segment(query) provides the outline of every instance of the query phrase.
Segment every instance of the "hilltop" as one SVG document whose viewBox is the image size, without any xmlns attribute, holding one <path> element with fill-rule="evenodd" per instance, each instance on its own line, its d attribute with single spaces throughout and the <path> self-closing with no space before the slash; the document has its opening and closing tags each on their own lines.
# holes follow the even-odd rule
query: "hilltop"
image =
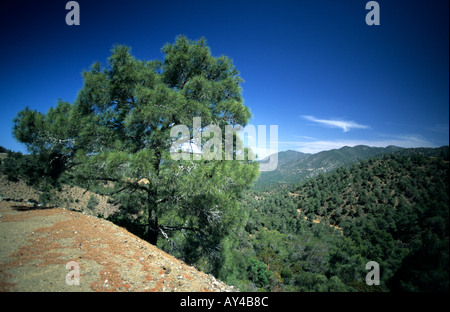
<svg viewBox="0 0 450 312">
<path fill-rule="evenodd" d="M 307 154 L 291 150 L 278 152 L 278 165 L 276 170 L 267 172 L 262 172 L 258 180 L 254 186 L 254 190 L 262 190 L 269 189 L 280 186 L 284 187 L 288 187 L 304 181 L 309 178 L 314 177 L 321 173 L 330 172 L 341 167 L 349 167 L 355 162 L 362 160 L 394 153 L 400 155 L 406 155 L 420 154 L 424 156 L 429 156 L 438 155 L 443 152 L 448 151 L 448 147 L 432 148 L 403 148 L 395 146 L 381 147 L 371 147 L 362 145 L 351 147 L 345 146 L 339 149 L 334 149 L 313 154 Z"/>
</svg>

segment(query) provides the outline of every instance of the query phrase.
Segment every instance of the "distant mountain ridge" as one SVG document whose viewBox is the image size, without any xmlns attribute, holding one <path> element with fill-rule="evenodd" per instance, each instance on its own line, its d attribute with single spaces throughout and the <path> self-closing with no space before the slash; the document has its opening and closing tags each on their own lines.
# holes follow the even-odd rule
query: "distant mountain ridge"
<svg viewBox="0 0 450 312">
<path fill-rule="evenodd" d="M 357 161 L 374 157 L 380 157 L 387 154 L 394 153 L 402 155 L 421 154 L 425 156 L 430 156 L 437 155 L 443 152 L 448 153 L 449 146 L 444 146 L 437 148 L 404 148 L 396 146 L 378 147 L 371 147 L 364 145 L 358 145 L 353 147 L 345 146 L 339 149 L 334 149 L 313 154 L 307 154 L 291 150 L 278 152 L 278 165 L 275 171 L 262 172 L 258 180 L 253 187 L 256 190 L 264 190 L 285 185 L 290 185 L 298 183 L 322 173 L 330 172 L 340 167 L 349 166 Z"/>
</svg>

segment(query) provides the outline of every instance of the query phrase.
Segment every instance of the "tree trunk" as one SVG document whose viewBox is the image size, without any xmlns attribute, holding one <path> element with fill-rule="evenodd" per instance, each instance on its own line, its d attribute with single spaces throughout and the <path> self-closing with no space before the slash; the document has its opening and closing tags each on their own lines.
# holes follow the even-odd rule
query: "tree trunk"
<svg viewBox="0 0 450 312">
<path fill-rule="evenodd" d="M 159 232 L 158 223 L 158 219 L 156 215 L 157 208 L 156 197 L 156 192 L 152 190 L 149 190 L 148 195 L 148 224 L 147 241 L 151 244 L 156 246 Z"/>
<path fill-rule="evenodd" d="M 156 246 L 159 233 L 158 221 L 157 212 L 157 186 L 150 184 L 148 192 L 148 210 L 149 208 L 148 215 L 148 228 L 147 239 L 149 243 Z M 161 157 L 161 153 L 158 151 L 156 151 L 155 154 L 157 160 L 154 164 L 155 175 L 159 177 L 159 170 Z"/>
<path fill-rule="evenodd" d="M 151 244 L 156 246 L 159 232 L 158 226 L 158 222 L 157 218 L 150 220 L 149 218 L 149 223 L 147 237 L 147 241 Z"/>
</svg>

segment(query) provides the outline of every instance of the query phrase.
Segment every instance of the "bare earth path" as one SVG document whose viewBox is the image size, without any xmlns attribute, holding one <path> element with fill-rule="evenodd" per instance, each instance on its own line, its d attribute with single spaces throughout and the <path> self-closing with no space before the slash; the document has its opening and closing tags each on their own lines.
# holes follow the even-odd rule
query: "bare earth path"
<svg viewBox="0 0 450 312">
<path fill-rule="evenodd" d="M 12 202 L 0 201 L 0 291 L 61 291 L 65 292 L 76 291 L 147 291 L 151 292 L 170 291 L 196 292 L 201 291 L 235 291 L 233 287 L 228 286 L 209 275 L 203 273 L 151 245 L 125 230 L 106 220 L 61 208 L 50 208 L 40 209 L 18 206 Z M 66 276 L 72 277 L 71 271 L 76 267 L 66 268 L 66 263 L 74 261 L 79 265 L 80 285 L 67 285 Z"/>
</svg>

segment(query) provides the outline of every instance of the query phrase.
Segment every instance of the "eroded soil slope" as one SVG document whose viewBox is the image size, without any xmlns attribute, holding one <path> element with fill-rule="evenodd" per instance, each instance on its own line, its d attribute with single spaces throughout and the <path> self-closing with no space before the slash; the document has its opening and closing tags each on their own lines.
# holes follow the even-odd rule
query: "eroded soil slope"
<svg viewBox="0 0 450 312">
<path fill-rule="evenodd" d="M 169 255 L 110 222 L 103 219 L 60 208 L 38 208 L 12 201 L 0 201 L 0 291 L 153 291 L 231 291 L 235 289 Z M 80 285 L 67 285 L 66 276 L 72 277 L 71 271 L 76 267 L 66 268 L 66 264 L 73 260 L 79 265 Z"/>
</svg>

